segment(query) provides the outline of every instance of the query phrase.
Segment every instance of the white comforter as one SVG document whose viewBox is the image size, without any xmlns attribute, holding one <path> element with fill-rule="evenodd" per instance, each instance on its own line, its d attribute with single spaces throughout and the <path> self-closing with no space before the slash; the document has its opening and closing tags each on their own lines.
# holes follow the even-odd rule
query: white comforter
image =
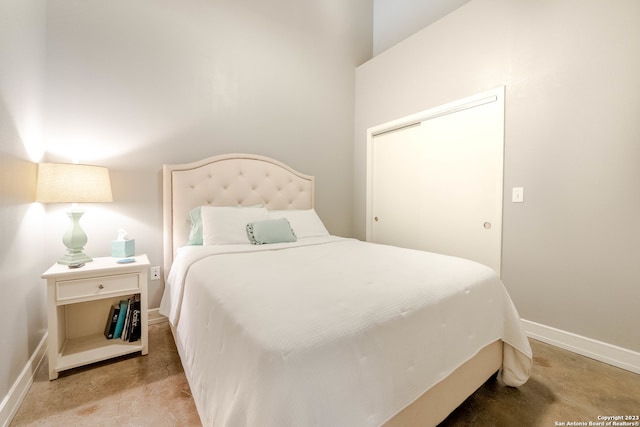
<svg viewBox="0 0 640 427">
<path fill-rule="evenodd" d="M 452 257 L 334 237 L 300 239 L 297 243 L 258 246 L 232 245 L 181 248 L 172 268 L 160 309 L 175 327 L 182 360 L 202 422 L 209 426 L 375 426 L 385 422 L 491 342 L 500 338 L 506 343 L 502 379 L 515 387 L 527 381 L 531 364 L 531 348 L 520 327 L 520 319 L 501 281 L 491 269 L 473 262 Z"/>
</svg>

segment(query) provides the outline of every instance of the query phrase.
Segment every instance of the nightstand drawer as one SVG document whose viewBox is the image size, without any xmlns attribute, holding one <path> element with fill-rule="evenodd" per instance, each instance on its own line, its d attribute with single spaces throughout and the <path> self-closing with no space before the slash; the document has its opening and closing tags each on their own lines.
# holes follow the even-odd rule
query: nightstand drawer
<svg viewBox="0 0 640 427">
<path fill-rule="evenodd" d="M 138 274 L 125 274 L 121 275 L 116 275 L 75 280 L 61 281 L 56 283 L 56 289 L 57 301 L 59 304 L 68 302 L 72 300 L 81 300 L 88 297 L 93 298 L 102 296 L 107 297 L 114 294 L 133 293 L 139 292 L 139 283 Z"/>
</svg>

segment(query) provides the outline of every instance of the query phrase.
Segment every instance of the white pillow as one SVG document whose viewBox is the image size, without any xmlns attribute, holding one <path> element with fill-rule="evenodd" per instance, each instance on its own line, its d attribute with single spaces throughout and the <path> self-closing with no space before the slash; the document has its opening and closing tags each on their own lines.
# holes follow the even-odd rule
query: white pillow
<svg viewBox="0 0 640 427">
<path fill-rule="evenodd" d="M 246 229 L 247 224 L 268 219 L 268 212 L 266 208 L 262 207 L 219 207 L 203 206 L 201 210 L 203 229 L 203 244 L 205 245 L 250 243 Z"/>
<path fill-rule="evenodd" d="M 325 236 L 329 236 L 329 233 L 314 209 L 310 209 L 308 210 L 273 210 L 269 211 L 269 219 L 287 218 L 295 234 L 299 238 Z"/>
</svg>

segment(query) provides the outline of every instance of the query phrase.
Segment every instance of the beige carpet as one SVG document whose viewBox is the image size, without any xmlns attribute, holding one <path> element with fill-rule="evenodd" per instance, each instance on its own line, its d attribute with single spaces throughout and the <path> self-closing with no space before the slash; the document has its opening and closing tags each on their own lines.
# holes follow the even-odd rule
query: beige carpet
<svg viewBox="0 0 640 427">
<path fill-rule="evenodd" d="M 133 355 L 64 372 L 54 381 L 48 381 L 48 368 L 45 362 L 38 371 L 34 383 L 10 426 L 199 426 L 200 424 L 167 322 L 150 326 L 150 351 L 148 356 Z M 517 389 L 504 386 L 494 379 L 490 380 L 444 421 L 441 426 L 555 426 L 571 422 L 598 422 L 598 416 L 640 415 L 640 376 L 533 340 L 534 368 L 531 379 L 523 386 Z"/>
</svg>

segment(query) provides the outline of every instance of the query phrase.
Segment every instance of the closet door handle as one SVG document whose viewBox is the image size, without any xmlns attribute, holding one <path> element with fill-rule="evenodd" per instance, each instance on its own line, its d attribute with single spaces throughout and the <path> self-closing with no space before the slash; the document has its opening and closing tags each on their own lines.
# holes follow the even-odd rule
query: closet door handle
<svg viewBox="0 0 640 427">
<path fill-rule="evenodd" d="M 488 230 L 489 229 L 491 229 L 492 225 L 490 222 L 484 222 L 483 227 Z"/>
</svg>

